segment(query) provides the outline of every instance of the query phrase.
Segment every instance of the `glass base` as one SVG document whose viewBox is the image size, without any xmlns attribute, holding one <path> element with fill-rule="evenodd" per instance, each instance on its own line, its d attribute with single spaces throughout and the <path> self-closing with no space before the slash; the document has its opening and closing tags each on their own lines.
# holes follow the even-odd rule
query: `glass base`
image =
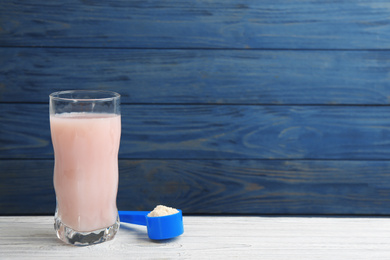
<svg viewBox="0 0 390 260">
<path fill-rule="evenodd" d="M 55 220 L 54 227 L 56 231 L 57 237 L 65 243 L 77 246 L 86 246 L 100 243 L 112 240 L 116 234 L 119 229 L 120 224 L 119 215 L 115 222 L 112 226 L 92 231 L 84 232 L 76 231 L 69 227 L 64 224 L 61 219 L 55 216 Z"/>
</svg>

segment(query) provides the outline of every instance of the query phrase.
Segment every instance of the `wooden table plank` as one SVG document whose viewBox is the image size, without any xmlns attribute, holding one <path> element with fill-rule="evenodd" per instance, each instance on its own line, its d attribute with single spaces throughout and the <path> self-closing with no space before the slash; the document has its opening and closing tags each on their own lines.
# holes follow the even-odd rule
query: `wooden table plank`
<svg viewBox="0 0 390 260">
<path fill-rule="evenodd" d="M 386 218 L 335 218 L 285 217 L 230 217 L 184 216 L 184 225 L 185 231 L 183 235 L 173 240 L 158 242 L 150 241 L 147 236 L 145 227 L 127 224 L 123 224 L 115 240 L 103 244 L 86 247 L 76 247 L 65 245 L 55 237 L 53 226 L 53 216 L 43 217 L 0 217 L 0 254 L 2 259 L 26 258 L 33 259 L 68 258 L 87 259 L 105 259 L 109 257 L 115 259 L 146 259 L 157 258 L 180 259 L 273 259 L 277 260 L 286 259 L 387 259 L 390 254 L 389 234 L 390 230 L 390 220 Z"/>
</svg>

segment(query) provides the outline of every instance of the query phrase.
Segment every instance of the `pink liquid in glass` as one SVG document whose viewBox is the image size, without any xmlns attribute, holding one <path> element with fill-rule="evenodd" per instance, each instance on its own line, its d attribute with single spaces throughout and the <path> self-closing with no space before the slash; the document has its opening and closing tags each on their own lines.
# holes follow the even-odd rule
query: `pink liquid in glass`
<svg viewBox="0 0 390 260">
<path fill-rule="evenodd" d="M 111 114 L 85 113 L 64 113 L 50 116 L 51 135 L 55 154 L 54 183 L 57 200 L 57 215 L 64 224 L 77 231 L 91 231 L 111 226 L 115 223 L 117 216 L 116 198 L 118 185 L 118 152 L 120 143 L 121 127 L 121 115 Z"/>
</svg>

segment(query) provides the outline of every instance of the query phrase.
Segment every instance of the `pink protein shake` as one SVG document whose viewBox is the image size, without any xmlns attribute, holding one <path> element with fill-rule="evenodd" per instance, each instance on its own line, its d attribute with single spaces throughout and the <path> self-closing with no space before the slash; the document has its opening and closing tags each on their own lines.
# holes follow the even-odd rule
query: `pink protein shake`
<svg viewBox="0 0 390 260">
<path fill-rule="evenodd" d="M 113 225 L 117 217 L 116 201 L 118 182 L 118 155 L 121 131 L 121 116 L 117 114 L 73 112 L 51 115 L 50 119 L 51 133 L 55 156 L 54 179 L 54 185 L 57 201 L 57 217 L 67 226 L 78 231 L 93 231 Z"/>
</svg>

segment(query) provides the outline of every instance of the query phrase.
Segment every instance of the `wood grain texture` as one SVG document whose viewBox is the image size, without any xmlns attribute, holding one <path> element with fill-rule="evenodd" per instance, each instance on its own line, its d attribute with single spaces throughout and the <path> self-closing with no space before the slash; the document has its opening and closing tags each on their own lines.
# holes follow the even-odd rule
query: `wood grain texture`
<svg viewBox="0 0 390 260">
<path fill-rule="evenodd" d="M 116 91 L 122 94 L 122 102 L 143 104 L 148 103 L 183 104 L 187 103 L 208 104 L 381 104 L 389 105 L 390 99 L 390 86 L 388 72 L 390 68 L 390 51 L 267 51 L 253 50 L 249 51 L 217 50 L 143 50 L 103 49 L 19 48 L 0 48 L 0 102 L 48 102 L 48 95 L 55 91 L 69 89 L 103 89 Z"/>
<path fill-rule="evenodd" d="M 69 89 L 101 89 L 117 91 L 122 94 L 122 118 L 123 128 L 120 152 L 121 181 L 118 197 L 118 207 L 146 210 L 160 203 L 178 207 L 189 213 L 246 214 L 390 214 L 389 203 L 390 114 L 390 25 L 389 18 L 390 4 L 387 0 L 323 1 L 254 0 L 178 1 L 124 1 L 76 0 L 51 2 L 39 0 L 29 1 L 3 0 L 0 4 L 0 214 L 53 214 L 55 198 L 52 186 L 53 151 L 50 139 L 48 108 L 48 95 L 54 91 Z"/>
<path fill-rule="evenodd" d="M 53 176 L 54 160 L 49 161 L 37 160 L 16 161 L 0 160 L 0 214 L 53 214 L 55 210 L 55 206 L 56 200 L 53 185 Z"/>
<path fill-rule="evenodd" d="M 122 134 L 119 158 L 208 159 L 374 159 L 388 159 L 390 155 L 389 143 L 390 137 L 390 107 L 382 106 L 267 106 L 222 105 L 218 106 L 198 105 L 122 105 Z M 3 112 L 0 116 L 0 139 L 1 143 L 0 158 L 30 158 L 53 159 L 53 152 L 50 136 L 48 105 L 38 104 L 0 104 L 0 108 Z"/>
<path fill-rule="evenodd" d="M 4 235 L 0 236 L 0 249 L 2 253 L 2 259 L 52 259 L 61 256 L 80 259 L 129 259 L 129 255 L 135 259 L 153 259 L 157 258 L 170 259 L 257 259 L 261 258 L 274 260 L 351 259 L 361 260 L 372 259 L 387 259 L 390 252 L 388 241 L 388 235 L 390 231 L 390 220 L 385 218 L 303 218 L 281 217 L 277 218 L 267 217 L 208 217 L 184 216 L 184 234 L 176 239 L 166 241 L 154 242 L 148 239 L 145 227 L 128 224 L 122 224 L 115 240 L 92 246 L 75 248 L 67 245 L 56 238 L 53 228 L 53 216 L 49 217 L 0 217 L 0 232 Z"/>
<path fill-rule="evenodd" d="M 325 1 L 295 1 L 283 0 L 273 1 L 269 0 L 263 1 L 250 0 L 242 1 L 227 0 L 211 1 L 146 1 L 98 1 L 94 0 L 82 1 L 50 2 L 37 0 L 28 2 L 13 0 L 5 0 L 0 3 L 0 46 L 46 46 L 91 47 L 174 48 L 263 48 L 312 49 L 387 49 L 390 45 L 388 16 L 390 5 L 387 0 Z"/>
<path fill-rule="evenodd" d="M 151 210 L 158 204 L 168 205 L 182 209 L 185 214 L 284 214 L 288 215 L 301 214 L 329 214 L 350 215 L 355 214 L 390 215 L 390 189 L 390 161 L 365 161 L 299 160 L 295 161 L 287 160 L 119 160 L 120 177 L 117 206 L 121 210 Z M 55 204 L 55 196 L 52 180 L 54 160 L 0 160 L 0 214 L 54 214 Z"/>
</svg>

